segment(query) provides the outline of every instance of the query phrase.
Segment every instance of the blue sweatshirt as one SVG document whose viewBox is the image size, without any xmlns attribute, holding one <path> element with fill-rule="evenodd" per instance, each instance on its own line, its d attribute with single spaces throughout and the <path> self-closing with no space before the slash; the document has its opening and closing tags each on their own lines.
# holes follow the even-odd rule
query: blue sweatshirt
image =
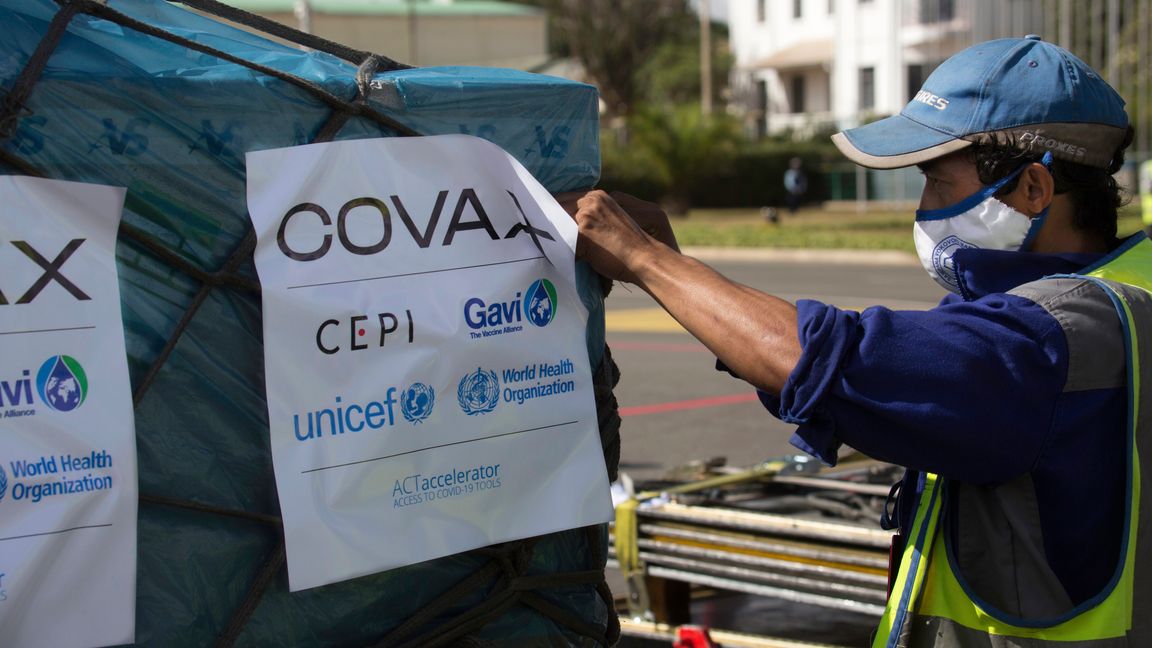
<svg viewBox="0 0 1152 648">
<path fill-rule="evenodd" d="M 965 297 L 950 295 L 930 311 L 895 311 L 880 306 L 856 313 L 811 300 L 798 301 L 798 324 L 802 355 L 779 396 L 759 393 L 767 409 L 782 420 L 799 425 L 791 443 L 833 466 L 842 443 L 874 458 L 909 468 L 898 512 L 902 528 L 910 527 L 917 472 L 922 471 L 976 484 L 996 485 L 1030 472 L 1035 486 L 1048 561 L 1075 604 L 1089 599 L 1103 588 L 1117 566 L 1123 525 L 1126 436 L 1126 394 L 1121 388 L 1063 394 L 1068 366 L 1068 350 L 1062 329 L 1046 310 L 1029 301 L 1004 292 L 1050 274 L 1075 272 L 1102 259 L 1102 255 L 1052 255 L 965 249 L 955 255 Z"/>
</svg>

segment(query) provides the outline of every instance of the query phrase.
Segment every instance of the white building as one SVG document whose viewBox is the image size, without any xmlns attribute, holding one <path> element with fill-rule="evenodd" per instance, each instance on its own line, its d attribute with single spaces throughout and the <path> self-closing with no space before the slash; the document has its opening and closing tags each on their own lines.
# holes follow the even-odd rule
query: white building
<svg viewBox="0 0 1152 648">
<path fill-rule="evenodd" d="M 1152 50 L 1151 0 L 1114 0 L 1086 2 L 1075 0 L 728 0 L 731 47 L 736 58 L 731 81 L 733 101 L 729 109 L 742 117 L 749 136 L 780 135 L 802 137 L 825 135 L 899 112 L 940 62 L 975 42 L 1035 33 L 1072 51 L 1104 76 L 1125 97 L 1130 118 L 1137 126 L 1137 141 L 1127 156 L 1131 163 L 1147 158 L 1152 145 L 1152 128 L 1140 128 L 1152 123 L 1152 76 L 1146 63 Z M 860 209 L 863 199 L 904 202 L 917 199 L 923 182 L 915 169 L 870 172 L 847 162 L 824 167 L 832 201 L 854 200 Z"/>
<path fill-rule="evenodd" d="M 548 61 L 547 14 L 542 9 L 513 2 L 493 0 L 223 0 L 226 4 L 357 49 L 378 53 L 403 63 L 423 67 L 445 65 L 472 65 L 532 69 Z"/>
<path fill-rule="evenodd" d="M 734 108 L 743 115 L 749 132 L 758 135 L 792 132 L 800 136 L 849 127 L 898 112 L 920 87 L 927 75 L 945 58 L 975 42 L 998 37 L 1043 33 L 1046 25 L 1054 31 L 1059 0 L 730 0 L 728 8 L 731 41 L 736 63 L 733 74 Z M 1048 38 L 1059 43 L 1058 34 Z"/>
</svg>

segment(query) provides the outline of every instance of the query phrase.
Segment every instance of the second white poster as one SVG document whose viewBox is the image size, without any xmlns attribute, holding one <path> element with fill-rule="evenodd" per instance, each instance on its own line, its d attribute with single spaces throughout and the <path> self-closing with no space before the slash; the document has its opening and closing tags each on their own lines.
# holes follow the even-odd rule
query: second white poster
<svg viewBox="0 0 1152 648">
<path fill-rule="evenodd" d="M 543 188 L 511 156 L 487 141 L 465 136 L 347 141 L 249 153 L 249 209 L 259 237 L 255 258 L 263 289 L 266 376 L 273 457 L 285 528 L 291 590 L 299 590 L 505 541 L 606 521 L 613 515 L 598 433 L 585 335 L 587 313 L 576 290 L 574 267 L 575 226 Z"/>
</svg>

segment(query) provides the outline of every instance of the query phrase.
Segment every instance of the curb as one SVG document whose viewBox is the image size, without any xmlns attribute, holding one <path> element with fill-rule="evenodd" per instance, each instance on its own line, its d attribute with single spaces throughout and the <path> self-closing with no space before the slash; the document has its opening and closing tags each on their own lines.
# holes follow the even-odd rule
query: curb
<svg viewBox="0 0 1152 648">
<path fill-rule="evenodd" d="M 683 254 L 705 261 L 769 262 L 774 261 L 794 263 L 848 264 L 867 265 L 905 266 L 919 267 L 920 263 L 917 257 L 910 253 L 894 250 L 847 250 L 801 249 L 746 248 L 711 247 L 686 247 L 681 250 Z"/>
</svg>

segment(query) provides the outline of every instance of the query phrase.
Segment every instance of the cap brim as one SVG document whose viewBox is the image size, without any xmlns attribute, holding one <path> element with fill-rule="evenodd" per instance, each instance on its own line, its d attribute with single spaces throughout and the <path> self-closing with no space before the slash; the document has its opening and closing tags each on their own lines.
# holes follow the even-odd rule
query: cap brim
<svg viewBox="0 0 1152 648">
<path fill-rule="evenodd" d="M 861 166 L 878 169 L 895 169 L 923 163 L 949 154 L 970 146 L 970 142 L 928 127 L 899 114 L 860 127 L 847 130 L 832 136 L 832 141 L 845 156 Z"/>
</svg>

